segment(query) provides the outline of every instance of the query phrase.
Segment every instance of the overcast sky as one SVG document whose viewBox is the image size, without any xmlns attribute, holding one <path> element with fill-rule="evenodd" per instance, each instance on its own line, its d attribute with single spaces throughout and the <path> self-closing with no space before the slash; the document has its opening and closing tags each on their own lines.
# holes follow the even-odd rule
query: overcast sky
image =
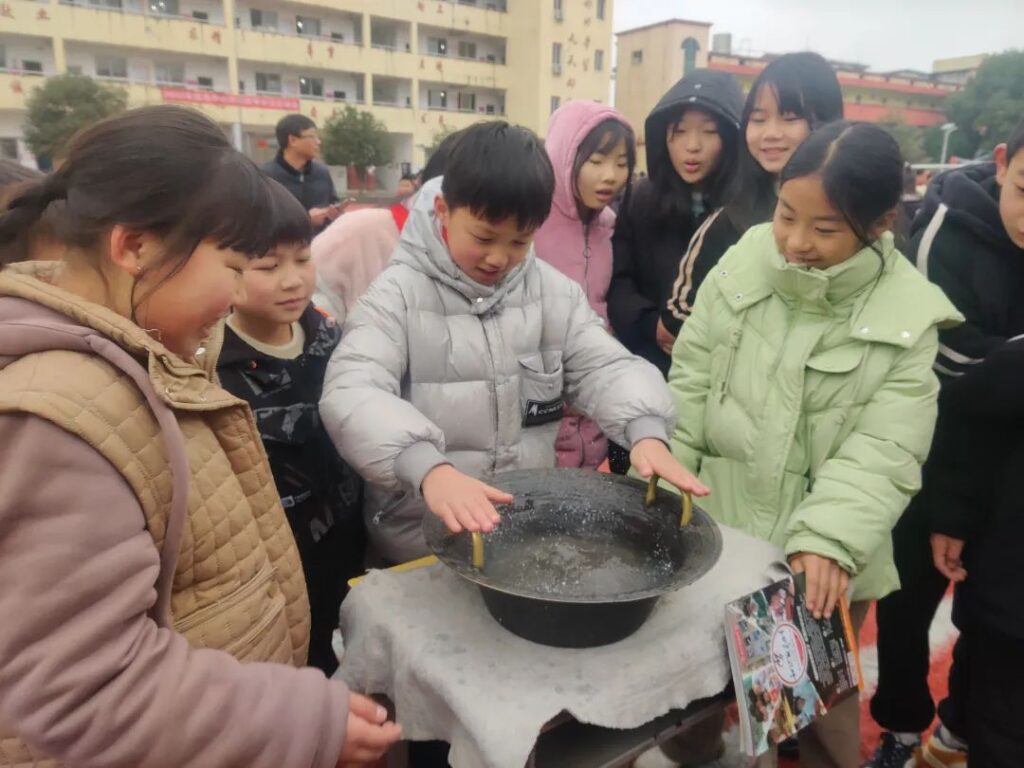
<svg viewBox="0 0 1024 768">
<path fill-rule="evenodd" d="M 713 23 L 711 33 L 732 32 L 734 52 L 783 52 L 812 49 L 830 58 L 867 64 L 876 70 L 915 69 L 930 71 L 934 59 L 1024 48 L 1024 0 L 614 0 L 614 24 L 616 32 L 674 17 Z"/>
</svg>

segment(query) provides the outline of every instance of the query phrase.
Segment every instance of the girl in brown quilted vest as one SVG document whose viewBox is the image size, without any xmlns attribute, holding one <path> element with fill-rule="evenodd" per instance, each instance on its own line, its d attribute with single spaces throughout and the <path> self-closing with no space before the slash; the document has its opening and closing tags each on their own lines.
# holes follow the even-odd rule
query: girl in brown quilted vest
<svg viewBox="0 0 1024 768">
<path fill-rule="evenodd" d="M 0 270 L 0 766 L 182 766 L 268 768 L 331 768 L 375 761 L 400 734 L 381 708 L 305 664 L 310 614 L 299 560 L 249 408 L 210 381 L 201 342 L 240 296 L 240 277 L 250 258 L 263 254 L 285 232 L 308 226 L 272 203 L 269 184 L 252 163 L 231 148 L 219 127 L 196 112 L 172 106 L 136 110 L 98 124 L 74 138 L 62 169 L 14 198 L 0 215 L 0 260 L 8 265 L 27 257 L 60 258 Z M 24 236 L 52 202 L 62 205 L 59 253 L 33 253 Z"/>
</svg>

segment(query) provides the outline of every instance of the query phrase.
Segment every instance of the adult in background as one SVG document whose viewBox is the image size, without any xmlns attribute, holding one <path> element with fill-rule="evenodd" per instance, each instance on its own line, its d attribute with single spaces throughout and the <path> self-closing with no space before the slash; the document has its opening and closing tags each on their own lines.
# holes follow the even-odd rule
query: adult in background
<svg viewBox="0 0 1024 768">
<path fill-rule="evenodd" d="M 308 210 L 315 233 L 319 232 L 344 212 L 344 204 L 340 202 L 327 166 L 316 161 L 320 155 L 321 141 L 316 124 L 309 118 L 300 114 L 290 114 L 281 119 L 276 126 L 276 136 L 279 149 L 274 159 L 265 163 L 261 168 L 266 175 L 282 184 Z"/>
</svg>

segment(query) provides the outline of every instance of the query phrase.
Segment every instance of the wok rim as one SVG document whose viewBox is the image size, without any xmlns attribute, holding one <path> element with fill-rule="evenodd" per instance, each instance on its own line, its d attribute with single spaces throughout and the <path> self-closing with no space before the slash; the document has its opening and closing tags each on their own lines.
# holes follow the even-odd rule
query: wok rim
<svg viewBox="0 0 1024 768">
<path fill-rule="evenodd" d="M 424 518 L 423 529 L 428 548 L 442 564 L 461 578 L 481 588 L 520 598 L 566 605 L 632 603 L 669 594 L 695 582 L 710 571 L 721 558 L 723 543 L 721 531 L 716 522 L 695 503 L 690 527 L 699 526 L 701 534 L 710 538 L 709 547 L 703 552 L 700 564 L 688 570 L 685 565 L 659 586 L 610 596 L 571 596 L 543 594 L 495 583 L 484 574 L 467 567 L 445 553 L 440 543 L 452 536 L 441 521 L 428 511 Z M 526 473 L 554 471 L 595 476 L 613 484 L 630 484 L 636 488 L 638 504 L 643 506 L 645 483 L 630 477 L 600 473 L 593 470 L 556 469 L 543 470 L 515 470 L 494 475 L 486 481 L 501 487 L 502 477 L 521 476 Z M 674 508 L 678 508 L 680 496 L 659 487 L 657 502 L 671 501 Z"/>
</svg>

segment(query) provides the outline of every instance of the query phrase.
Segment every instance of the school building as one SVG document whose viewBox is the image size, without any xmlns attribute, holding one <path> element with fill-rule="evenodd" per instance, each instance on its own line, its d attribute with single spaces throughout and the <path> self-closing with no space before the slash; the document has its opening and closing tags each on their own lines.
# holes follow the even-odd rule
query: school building
<svg viewBox="0 0 1024 768">
<path fill-rule="evenodd" d="M 488 118 L 504 118 L 543 133 L 551 111 L 566 100 L 584 98 L 607 102 L 610 94 L 613 0 L 186 0 L 0 0 L 0 156 L 31 160 L 20 136 L 27 96 L 48 76 L 66 73 L 89 75 L 126 89 L 130 106 L 170 103 L 194 105 L 221 124 L 242 150 L 259 161 L 277 151 L 272 128 L 288 112 L 301 112 L 321 123 L 347 104 L 369 112 L 384 123 L 392 137 L 396 166 L 405 161 L 417 169 L 437 134 Z"/>
<path fill-rule="evenodd" d="M 749 89 L 758 75 L 777 55 L 746 55 L 733 52 L 730 34 L 710 35 L 711 23 L 675 19 L 618 33 L 615 81 L 615 105 L 638 129 L 641 136 L 644 119 L 660 98 L 676 81 L 693 68 L 706 67 L 730 73 L 737 77 L 744 91 Z M 936 62 L 935 72 L 930 73 L 913 71 L 873 72 L 863 65 L 831 60 L 844 96 L 845 115 L 848 119 L 872 122 L 898 121 L 921 128 L 939 125 L 946 121 L 943 105 L 946 98 L 960 89 L 980 63 L 982 57 Z"/>
</svg>

